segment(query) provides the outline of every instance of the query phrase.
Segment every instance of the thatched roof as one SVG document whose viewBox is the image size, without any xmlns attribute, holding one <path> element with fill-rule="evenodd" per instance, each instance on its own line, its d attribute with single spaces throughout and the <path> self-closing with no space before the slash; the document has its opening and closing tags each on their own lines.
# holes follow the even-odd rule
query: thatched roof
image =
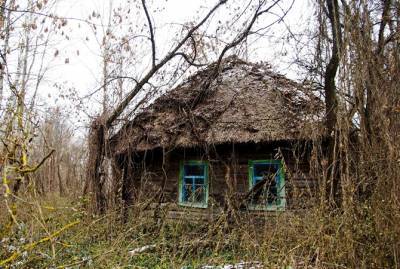
<svg viewBox="0 0 400 269">
<path fill-rule="evenodd" d="M 135 118 L 113 137 L 113 147 L 116 152 L 122 152 L 128 150 L 142 151 L 160 147 L 189 147 L 204 144 L 239 143 L 284 140 L 310 139 L 312 134 L 319 128 L 319 116 L 323 103 L 307 88 L 274 72 L 265 64 L 248 63 L 232 55 L 221 62 L 218 76 L 210 81 L 210 75 L 214 73 L 216 63 L 212 64 L 192 76 L 182 84 L 157 99 L 140 113 Z M 207 80 L 211 83 L 206 87 Z"/>
</svg>

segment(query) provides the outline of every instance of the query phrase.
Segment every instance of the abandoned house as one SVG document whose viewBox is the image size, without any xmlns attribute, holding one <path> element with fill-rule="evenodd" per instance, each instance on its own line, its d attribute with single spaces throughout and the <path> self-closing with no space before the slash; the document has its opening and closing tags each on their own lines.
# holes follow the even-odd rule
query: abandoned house
<svg viewBox="0 0 400 269">
<path fill-rule="evenodd" d="M 188 211 L 200 213 L 207 217 L 232 207 L 249 212 L 264 212 L 288 210 L 305 207 L 317 184 L 310 174 L 309 160 L 312 154 L 312 142 L 319 134 L 322 101 L 307 87 L 274 72 L 264 63 L 255 64 L 244 61 L 233 55 L 224 59 L 218 66 L 214 63 L 196 73 L 174 89 L 167 92 L 141 111 L 110 140 L 118 168 L 118 174 L 122 179 L 122 198 L 128 205 L 144 199 L 152 199 L 156 202 L 169 206 L 174 217 L 185 215 Z"/>
</svg>

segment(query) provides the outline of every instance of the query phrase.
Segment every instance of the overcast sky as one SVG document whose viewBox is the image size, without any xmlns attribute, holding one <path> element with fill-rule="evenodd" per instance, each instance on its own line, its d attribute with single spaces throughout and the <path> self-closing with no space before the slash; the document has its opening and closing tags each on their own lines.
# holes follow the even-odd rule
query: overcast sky
<svg viewBox="0 0 400 269">
<path fill-rule="evenodd" d="M 54 83 L 62 84 L 64 88 L 74 88 L 77 93 L 77 97 L 86 95 L 101 85 L 102 71 L 100 42 L 102 37 L 101 33 L 95 36 L 93 30 L 86 24 L 78 20 L 87 20 L 89 15 L 94 12 L 100 14 L 101 18 L 92 22 L 104 24 L 109 13 L 110 0 L 65 0 L 58 5 L 57 14 L 67 17 L 72 17 L 76 19 L 69 20 L 68 25 L 64 31 L 68 36 L 68 40 L 60 36 L 56 46 L 53 50 L 59 51 L 59 55 L 51 63 L 52 67 L 46 76 L 46 84 L 41 91 L 42 99 L 50 105 L 61 104 L 66 107 L 71 105 L 71 112 L 73 108 L 71 104 L 66 103 L 59 99 L 60 92 L 54 87 Z M 291 65 L 292 53 L 289 46 L 285 45 L 285 40 L 289 35 L 287 27 L 295 34 L 305 28 L 307 21 L 312 11 L 310 0 L 296 0 L 284 21 L 272 27 L 262 38 L 252 39 L 247 56 L 249 61 L 266 61 L 272 64 L 275 70 L 294 79 L 302 79 L 296 72 L 295 66 Z M 149 1 L 148 5 L 153 18 L 156 30 L 157 51 L 160 57 L 167 52 L 172 42 L 171 35 L 178 25 L 194 21 L 207 11 L 215 4 L 217 0 L 159 0 L 157 1 Z M 89 114 L 93 114 L 94 108 L 99 107 L 99 96 L 85 100 L 84 113 L 71 114 L 75 123 L 78 114 L 84 119 Z M 266 25 L 275 20 L 274 16 L 270 14 L 263 17 L 258 26 Z M 112 8 L 118 8 L 121 3 L 126 7 L 129 0 L 112 0 Z M 229 9 L 222 6 L 218 18 L 229 18 Z M 149 62 L 144 57 L 136 59 L 142 64 L 144 71 L 148 66 Z M 286 8 L 293 2 L 290 0 L 283 0 L 282 9 Z M 137 1 L 131 1 L 133 6 Z M 144 19 L 139 16 L 136 20 Z M 131 22 L 136 18 L 129 18 Z M 243 4 L 248 2 L 243 0 Z"/>
</svg>

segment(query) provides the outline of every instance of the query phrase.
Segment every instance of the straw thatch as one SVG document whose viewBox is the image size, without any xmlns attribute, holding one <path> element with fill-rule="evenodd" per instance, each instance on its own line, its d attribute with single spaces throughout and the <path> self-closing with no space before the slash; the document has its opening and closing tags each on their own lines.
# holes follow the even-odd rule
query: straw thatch
<svg viewBox="0 0 400 269">
<path fill-rule="evenodd" d="M 122 152 L 128 149 L 138 151 L 148 150 L 158 147 L 188 147 L 205 144 L 237 143 L 285 140 L 310 139 L 312 134 L 319 128 L 319 117 L 322 107 L 322 102 L 308 88 L 271 71 L 267 64 L 259 64 L 249 63 L 232 56 L 222 61 L 216 78 L 211 76 L 215 71 L 216 63 L 212 64 L 192 76 L 185 82 L 157 99 L 139 114 L 112 139 L 115 152 Z M 206 82 L 211 82 L 207 87 Z"/>
</svg>

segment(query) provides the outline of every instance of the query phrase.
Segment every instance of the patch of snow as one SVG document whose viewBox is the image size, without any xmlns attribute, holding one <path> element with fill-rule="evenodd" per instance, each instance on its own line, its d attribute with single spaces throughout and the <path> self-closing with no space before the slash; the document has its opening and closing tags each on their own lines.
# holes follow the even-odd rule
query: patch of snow
<svg viewBox="0 0 400 269">
<path fill-rule="evenodd" d="M 157 246 L 153 244 L 154 245 L 147 245 L 142 247 L 136 248 L 128 252 L 128 254 L 131 256 L 135 256 L 133 255 L 139 254 L 148 250 L 154 249 Z"/>
</svg>

